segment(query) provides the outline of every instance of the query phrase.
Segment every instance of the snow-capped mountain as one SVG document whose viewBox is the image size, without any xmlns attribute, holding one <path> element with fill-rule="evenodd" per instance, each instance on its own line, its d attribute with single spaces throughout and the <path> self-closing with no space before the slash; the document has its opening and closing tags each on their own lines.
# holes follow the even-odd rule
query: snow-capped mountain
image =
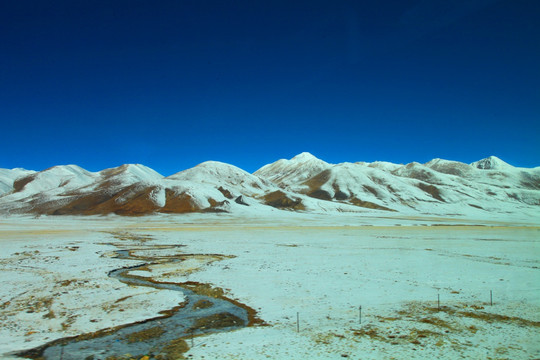
<svg viewBox="0 0 540 360">
<path fill-rule="evenodd" d="M 113 197 L 126 188 L 136 183 L 148 184 L 159 180 L 163 177 L 151 169 L 142 165 L 127 164 L 116 168 L 108 169 L 98 172 L 90 172 L 75 165 L 55 166 L 45 170 L 20 176 L 15 179 L 9 192 L 5 193 L 0 199 L 0 203 L 13 212 L 62 213 L 77 213 L 78 209 L 91 207 L 96 204 L 100 204 Z"/>
<path fill-rule="evenodd" d="M 324 170 L 329 169 L 332 165 L 325 162 L 306 152 L 303 152 L 289 160 L 285 159 L 281 159 L 271 164 L 265 165 L 254 173 L 254 175 L 264 178 L 274 183 L 279 186 L 285 187 L 289 184 L 295 184 L 306 180 L 318 174 Z"/>
<path fill-rule="evenodd" d="M 55 166 L 43 171 L 32 173 L 22 177 L 18 177 L 14 182 L 13 186 L 16 194 L 19 197 L 33 196 L 37 193 L 57 192 L 61 189 L 75 189 L 87 185 L 93 181 L 95 174 L 87 171 L 76 165 L 67 165 L 63 166 Z"/>
<path fill-rule="evenodd" d="M 440 159 L 435 159 L 423 164 L 413 162 L 405 165 L 386 162 L 329 164 L 308 153 L 302 153 L 289 160 L 283 159 L 264 166 L 252 174 L 232 165 L 213 161 L 208 161 L 191 168 L 166 177 L 145 166 L 138 164 L 128 164 L 98 172 L 89 172 L 75 165 L 57 166 L 38 172 L 20 169 L 0 169 L 0 213 L 67 214 L 102 214 L 139 215 L 159 213 L 270 211 L 276 210 L 329 212 L 327 213 L 373 211 L 391 213 L 444 215 L 460 215 L 521 214 L 540 219 L 540 167 L 530 169 L 514 167 L 495 157 L 491 157 L 470 164 Z"/>
<path fill-rule="evenodd" d="M 14 181 L 19 178 L 27 176 L 35 173 L 35 171 L 31 171 L 20 168 L 13 169 L 0 169 L 0 196 L 8 192 L 12 191 Z"/>
<path fill-rule="evenodd" d="M 494 156 L 490 156 L 490 157 L 471 163 L 470 165 L 474 167 L 479 169 L 490 170 L 508 170 L 514 167 Z"/>
<path fill-rule="evenodd" d="M 208 161 L 198 165 L 193 168 L 182 171 L 168 177 L 168 180 L 184 182 L 187 181 L 200 184 L 205 184 L 216 187 L 227 187 L 236 194 L 249 196 L 260 195 L 270 188 L 276 186 L 271 182 L 251 174 L 235 166 L 224 163 L 213 161 Z"/>
<path fill-rule="evenodd" d="M 509 213 L 516 211 L 533 214 L 540 212 L 540 168 L 528 169 L 514 167 L 495 157 L 484 159 L 469 165 L 464 163 L 439 159 L 435 159 L 425 164 L 413 163 L 402 165 L 385 162 L 363 163 L 343 163 L 334 165 L 318 161 L 310 154 L 304 153 L 291 160 L 281 160 L 260 169 L 255 174 L 273 181 L 282 188 L 311 197 L 336 203 L 389 211 L 408 212 L 412 211 L 429 214 L 466 214 L 480 210 L 484 212 Z M 319 164 L 318 169 L 311 164 Z M 290 165 L 296 159 L 296 164 Z"/>
</svg>

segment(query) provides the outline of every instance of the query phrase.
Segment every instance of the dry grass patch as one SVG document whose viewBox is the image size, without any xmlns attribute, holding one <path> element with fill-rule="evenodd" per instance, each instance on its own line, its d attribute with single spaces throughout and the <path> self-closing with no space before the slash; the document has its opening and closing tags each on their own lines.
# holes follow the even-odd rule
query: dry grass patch
<svg viewBox="0 0 540 360">
<path fill-rule="evenodd" d="M 157 326 L 153 327 L 129 334 L 125 337 L 129 344 L 130 343 L 145 341 L 145 340 L 157 338 L 166 332 L 161 327 Z"/>
<path fill-rule="evenodd" d="M 526 319 L 520 317 L 477 311 L 481 306 L 468 306 L 464 304 L 458 304 L 451 306 L 434 307 L 421 303 L 414 302 L 407 304 L 396 312 L 396 316 L 374 316 L 378 323 L 370 323 L 359 329 L 351 329 L 353 340 L 363 338 L 393 345 L 402 345 L 434 346 L 438 347 L 445 346 L 471 346 L 468 340 L 471 336 L 485 332 L 484 336 L 488 335 L 493 327 L 499 328 L 503 325 L 512 325 L 518 328 L 540 328 L 540 322 Z M 321 338 L 320 341 L 324 342 L 330 338 Z"/>
<path fill-rule="evenodd" d="M 418 321 L 422 323 L 427 324 L 433 325 L 438 327 L 443 328 L 450 330 L 454 330 L 456 329 L 452 326 L 446 321 L 439 318 L 434 317 L 431 317 L 427 318 L 423 318 L 419 320 Z"/>
<path fill-rule="evenodd" d="M 422 345 L 422 341 L 426 340 L 427 341 L 434 338 L 439 339 L 444 335 L 441 333 L 435 331 L 415 328 L 403 329 L 396 327 L 393 332 L 378 327 L 374 325 L 369 325 L 361 329 L 352 329 L 354 336 L 361 337 L 368 337 L 369 339 L 391 344 L 394 345 L 403 345 L 407 344 Z"/>
<path fill-rule="evenodd" d="M 189 350 L 189 346 L 185 340 L 181 338 L 173 340 L 161 350 L 164 355 L 161 354 L 156 356 L 156 360 L 174 360 L 185 359 L 183 354 Z"/>
<path fill-rule="evenodd" d="M 346 338 L 346 336 L 344 335 L 332 332 L 327 332 L 329 333 L 320 333 L 316 334 L 313 338 L 314 341 L 319 344 L 323 344 L 327 345 L 331 343 L 333 340 L 337 339 L 341 340 Z"/>
<path fill-rule="evenodd" d="M 512 323 L 518 326 L 525 327 L 540 327 L 540 321 L 534 321 L 518 317 L 502 315 L 498 314 L 483 312 L 459 311 L 457 314 L 464 317 L 475 319 L 483 321 L 490 323 L 499 322 Z"/>
<path fill-rule="evenodd" d="M 51 311 L 51 307 L 53 302 L 53 298 L 51 297 L 45 297 L 35 298 L 34 296 L 30 296 L 30 302 L 26 304 L 24 304 L 26 307 L 26 312 L 29 313 L 39 312 L 46 311 Z"/>
<path fill-rule="evenodd" d="M 362 337 L 366 336 L 373 340 L 383 341 L 387 341 L 387 337 L 383 334 L 381 334 L 381 330 L 374 326 L 370 325 L 367 326 L 361 329 L 352 329 L 353 333 L 354 336 L 358 336 Z"/>
<path fill-rule="evenodd" d="M 197 319 L 194 324 L 192 330 L 203 329 L 219 329 L 223 328 L 232 327 L 242 326 L 246 323 L 242 319 L 230 313 L 221 313 L 217 314 L 214 314 L 207 317 Z"/>
<path fill-rule="evenodd" d="M 141 242 L 143 243 L 150 240 L 154 240 L 152 236 L 147 234 L 135 234 L 130 232 L 122 231 L 114 231 L 110 232 L 107 232 L 112 235 L 117 239 L 123 241 L 132 241 Z"/>
<path fill-rule="evenodd" d="M 206 300 L 202 299 L 204 300 L 200 300 L 195 303 L 192 308 L 194 310 L 203 309 L 212 307 L 214 304 L 210 301 Z"/>
<path fill-rule="evenodd" d="M 78 281 L 76 280 L 65 280 L 61 282 L 60 283 L 59 285 L 63 287 L 66 287 L 72 284 L 72 283 L 76 283 Z"/>
<path fill-rule="evenodd" d="M 195 282 L 186 282 L 179 285 L 186 287 L 186 288 L 190 290 L 199 295 L 203 295 L 216 298 L 222 298 L 224 295 L 224 290 L 219 287 L 213 287 L 212 285 Z"/>
<path fill-rule="evenodd" d="M 50 310 L 47 314 L 43 315 L 43 318 L 46 319 L 51 319 L 56 318 L 56 316 L 53 310 Z"/>
<path fill-rule="evenodd" d="M 376 318 L 379 322 L 394 321 L 401 320 L 401 318 L 399 317 L 390 317 L 380 316 L 376 316 Z"/>
</svg>

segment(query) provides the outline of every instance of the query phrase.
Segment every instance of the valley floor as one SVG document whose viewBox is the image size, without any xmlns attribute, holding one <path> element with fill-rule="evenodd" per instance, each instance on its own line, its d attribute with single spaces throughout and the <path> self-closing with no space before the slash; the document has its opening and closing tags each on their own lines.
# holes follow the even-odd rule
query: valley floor
<svg viewBox="0 0 540 360">
<path fill-rule="evenodd" d="M 116 250 L 128 250 L 141 257 L 162 258 L 185 254 L 201 254 L 177 263 L 162 262 L 131 273 L 158 281 L 180 283 L 188 281 L 211 285 L 224 289 L 225 295 L 256 310 L 257 316 L 268 325 L 197 337 L 187 342 L 190 348 L 183 356 L 195 359 L 409 359 L 414 358 L 523 359 L 540 358 L 540 226 L 529 223 L 417 217 L 381 217 L 366 215 L 324 215 L 285 213 L 271 216 L 236 216 L 215 214 L 129 218 L 121 217 L 9 217 L 0 219 L 0 358 L 11 359 L 13 352 L 37 347 L 55 339 L 87 333 L 152 318 L 183 303 L 184 298 L 179 292 L 127 285 L 107 276 L 111 270 L 138 264 L 135 260 L 114 258 Z"/>
</svg>

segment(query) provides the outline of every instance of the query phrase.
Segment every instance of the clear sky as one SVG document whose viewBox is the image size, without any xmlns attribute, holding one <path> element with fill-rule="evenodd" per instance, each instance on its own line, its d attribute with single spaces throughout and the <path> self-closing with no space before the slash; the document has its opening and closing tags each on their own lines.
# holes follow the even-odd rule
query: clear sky
<svg viewBox="0 0 540 360">
<path fill-rule="evenodd" d="M 385 160 L 397 163 L 424 162 L 437 157 L 470 163 L 493 154 L 516 166 L 540 166 L 540 0 L 490 0 L 300 1 L 110 0 L 0 1 L 0 107 L 1 139 L 0 168 L 22 167 L 37 170 L 60 164 L 76 164 L 93 171 L 128 163 L 143 163 L 166 176 L 208 160 L 225 161 L 251 172 L 265 164 L 307 151 L 328 162 Z"/>
</svg>

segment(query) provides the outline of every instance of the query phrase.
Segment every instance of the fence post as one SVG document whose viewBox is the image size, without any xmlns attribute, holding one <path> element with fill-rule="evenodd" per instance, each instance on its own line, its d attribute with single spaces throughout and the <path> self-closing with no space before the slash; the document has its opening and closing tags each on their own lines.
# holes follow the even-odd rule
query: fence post
<svg viewBox="0 0 540 360">
<path fill-rule="evenodd" d="M 362 306 L 359 306 L 359 324 L 363 323 L 362 322 Z"/>
<path fill-rule="evenodd" d="M 299 332 L 299 312 L 297 312 L 297 332 Z"/>
<path fill-rule="evenodd" d="M 490 290 L 490 306 L 494 305 L 493 304 L 492 297 L 492 290 Z"/>
</svg>

